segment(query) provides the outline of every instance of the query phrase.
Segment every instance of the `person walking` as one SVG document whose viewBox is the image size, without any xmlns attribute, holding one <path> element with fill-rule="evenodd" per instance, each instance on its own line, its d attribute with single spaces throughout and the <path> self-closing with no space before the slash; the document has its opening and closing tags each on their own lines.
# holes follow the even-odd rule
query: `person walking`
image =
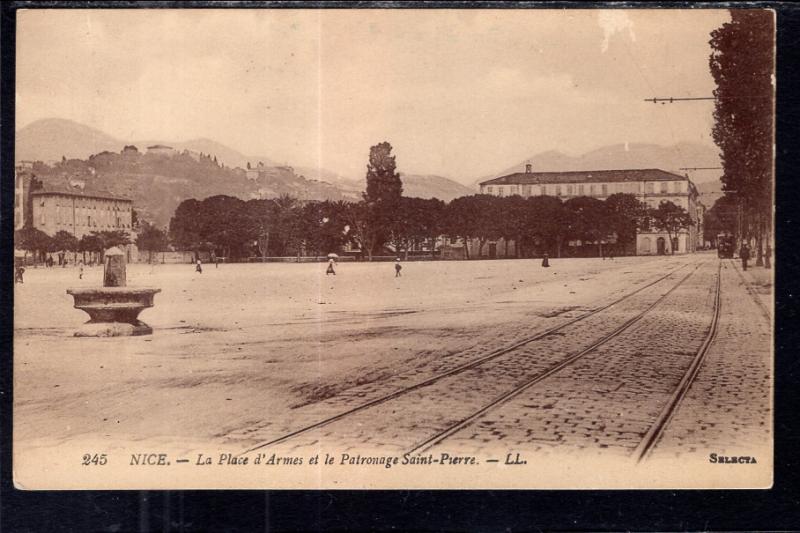
<svg viewBox="0 0 800 533">
<path fill-rule="evenodd" d="M 331 274 L 336 275 L 335 268 L 334 269 L 335 261 L 333 257 L 329 258 L 328 265 L 326 271 L 326 276 Z"/>
<path fill-rule="evenodd" d="M 547 253 L 544 253 L 543 258 L 541 265 L 543 267 L 549 267 L 549 257 Z"/>
<path fill-rule="evenodd" d="M 202 264 L 200 259 L 198 257 L 196 264 L 196 272 L 198 273 L 202 273 Z"/>
<path fill-rule="evenodd" d="M 742 262 L 742 268 L 745 272 L 747 269 L 747 263 L 750 257 L 750 253 L 749 246 L 744 241 L 739 251 L 740 258 Z"/>
<path fill-rule="evenodd" d="M 25 270 L 23 266 L 17 266 L 15 270 L 14 281 L 15 285 L 17 283 L 23 284 L 24 283 L 23 279 L 23 275 Z"/>
<path fill-rule="evenodd" d="M 84 268 L 83 263 L 82 261 L 79 261 L 79 279 L 83 279 L 82 278 L 84 272 Z"/>
<path fill-rule="evenodd" d="M 395 277 L 401 277 L 401 274 L 402 266 L 400 263 L 400 258 L 396 258 L 395 266 L 395 270 L 396 274 Z"/>
</svg>

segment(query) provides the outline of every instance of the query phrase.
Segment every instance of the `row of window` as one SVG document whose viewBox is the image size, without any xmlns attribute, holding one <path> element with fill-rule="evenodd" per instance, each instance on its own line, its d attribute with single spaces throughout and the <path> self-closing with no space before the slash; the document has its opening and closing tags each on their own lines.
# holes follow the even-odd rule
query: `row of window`
<svg viewBox="0 0 800 533">
<path fill-rule="evenodd" d="M 73 204 L 72 202 L 62 203 L 58 201 L 55 202 L 56 207 L 74 208 L 79 209 L 79 208 L 97 210 L 98 208 L 98 204 L 84 200 L 78 200 Z M 103 203 L 100 208 L 113 211 L 121 211 L 126 212 L 131 211 L 131 205 L 121 205 L 115 202 L 114 204 Z M 43 198 L 40 203 L 43 208 L 46 202 Z"/>
<path fill-rule="evenodd" d="M 602 184 L 582 184 L 524 185 L 486 186 L 486 193 L 492 195 L 503 196 L 507 193 L 512 196 L 519 195 L 526 197 L 537 195 L 574 196 L 609 196 L 609 189 L 612 194 L 616 192 L 635 193 L 639 192 L 638 183 L 628 183 L 614 184 L 610 188 L 608 184 Z M 667 194 L 671 192 L 679 193 L 684 191 L 683 182 L 665 182 L 659 182 L 658 193 Z M 656 194 L 656 182 L 645 182 L 643 191 L 647 194 Z"/>
<path fill-rule="evenodd" d="M 580 196 L 608 196 L 608 184 L 597 185 L 593 184 L 586 185 L 582 184 L 574 185 L 568 184 L 566 185 L 540 185 L 542 186 L 522 185 L 498 186 L 496 190 L 497 196 L 505 196 L 506 190 L 510 196 L 516 195 L 520 195 L 524 197 L 529 197 L 533 195 Z M 491 186 L 486 186 L 486 194 L 492 195 L 495 194 L 495 187 Z"/>
</svg>

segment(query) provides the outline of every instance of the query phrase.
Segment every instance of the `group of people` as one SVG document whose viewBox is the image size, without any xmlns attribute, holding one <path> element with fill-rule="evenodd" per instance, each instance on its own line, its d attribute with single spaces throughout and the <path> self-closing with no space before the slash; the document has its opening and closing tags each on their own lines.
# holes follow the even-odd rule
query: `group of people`
<svg viewBox="0 0 800 533">
<path fill-rule="evenodd" d="M 328 264 L 326 271 L 326 275 L 336 275 L 336 261 L 334 257 L 329 257 Z M 394 265 L 395 273 L 395 277 L 402 277 L 401 270 L 402 272 L 402 266 L 400 260 L 400 258 L 396 258 Z"/>
</svg>

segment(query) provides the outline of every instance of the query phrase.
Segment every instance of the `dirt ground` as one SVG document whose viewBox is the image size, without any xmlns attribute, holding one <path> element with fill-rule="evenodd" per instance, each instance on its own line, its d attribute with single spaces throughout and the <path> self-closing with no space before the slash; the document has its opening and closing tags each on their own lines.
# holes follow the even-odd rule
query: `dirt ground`
<svg viewBox="0 0 800 533">
<path fill-rule="evenodd" d="M 74 330 L 89 317 L 74 308 L 66 288 L 101 285 L 101 268 L 87 269 L 81 281 L 75 268 L 28 269 L 24 284 L 15 286 L 14 442 L 17 453 L 46 453 L 64 444 L 109 449 L 162 445 L 187 451 L 222 442 L 231 433 L 268 420 L 291 420 L 293 410 L 331 397 L 354 386 L 375 382 L 477 346 L 491 350 L 554 324 L 568 314 L 608 302 L 679 265 L 702 260 L 703 256 L 552 260 L 549 270 L 533 260 L 405 263 L 401 277 L 395 277 L 392 263 L 342 263 L 335 276 L 325 276 L 325 264 L 252 264 L 207 266 L 201 275 L 190 265 L 128 265 L 128 285 L 159 287 L 154 306 L 140 316 L 155 329 L 152 336 L 101 339 L 72 337 Z"/>
</svg>

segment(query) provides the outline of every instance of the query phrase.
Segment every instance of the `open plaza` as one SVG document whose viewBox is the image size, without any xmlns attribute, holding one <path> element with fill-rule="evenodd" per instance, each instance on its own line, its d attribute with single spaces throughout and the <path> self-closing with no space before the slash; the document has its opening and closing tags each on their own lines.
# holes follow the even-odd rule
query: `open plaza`
<svg viewBox="0 0 800 533">
<path fill-rule="evenodd" d="M 524 341 L 534 334 L 565 323 L 641 289 L 647 295 L 658 279 L 675 284 L 671 271 L 693 276 L 694 284 L 685 284 L 683 297 L 704 307 L 719 260 L 713 253 L 678 256 L 553 260 L 549 269 L 532 260 L 407 262 L 398 278 L 391 263 L 341 263 L 335 275 L 325 275 L 325 263 L 210 264 L 199 274 L 192 265 L 128 265 L 128 287 L 160 287 L 154 306 L 141 314 L 155 333 L 139 337 L 81 338 L 72 335 L 88 317 L 74 307 L 66 289 L 101 285 L 102 267 L 87 268 L 81 280 L 75 268 L 32 268 L 25 272 L 25 282 L 15 286 L 15 454 L 26 463 L 55 454 L 68 463 L 87 451 L 123 455 L 152 450 L 182 455 L 211 450 L 236 454 L 324 418 Z M 761 397 L 770 393 L 769 321 L 740 315 L 735 321 L 755 345 L 758 372 L 763 374 L 751 393 Z M 636 304 L 633 298 L 630 310 L 621 304 L 611 306 L 612 316 L 553 339 L 548 352 L 560 356 L 560 343 L 582 343 L 627 317 Z M 696 330 L 705 332 L 707 316 L 688 309 L 680 315 L 669 342 L 651 325 L 653 349 L 695 349 L 680 329 L 697 318 Z M 732 261 L 724 261 L 723 294 L 756 307 Z M 439 391 L 422 388 L 417 394 L 430 396 L 430 410 L 447 410 L 468 402 L 466 397 L 438 397 Z M 425 433 L 424 413 L 411 410 L 406 417 L 398 406 L 389 413 L 409 425 L 407 434 Z M 398 452 L 380 441 L 386 427 L 365 428 L 371 438 L 354 435 L 351 442 Z M 767 302 L 771 297 L 771 285 L 747 272 L 749 290 Z M 470 389 L 479 394 L 484 382 L 488 400 L 505 381 L 487 375 Z M 764 412 L 747 405 L 762 436 L 768 434 L 768 397 Z M 338 450 L 353 450 L 345 436 L 330 435 L 330 444 Z M 561 435 L 559 451 L 586 449 L 585 443 L 571 443 Z M 542 437 L 529 438 L 530 450 L 546 452 Z M 560 388 L 559 396 L 568 402 L 575 388 Z M 653 319 L 675 320 L 674 312 L 667 310 Z M 647 342 L 647 329 L 635 332 L 636 342 Z M 325 434 L 311 442 L 316 447 L 326 444 Z M 607 387 L 611 378 L 602 378 L 599 387 Z M 477 441 L 462 440 L 470 450 Z"/>
</svg>

